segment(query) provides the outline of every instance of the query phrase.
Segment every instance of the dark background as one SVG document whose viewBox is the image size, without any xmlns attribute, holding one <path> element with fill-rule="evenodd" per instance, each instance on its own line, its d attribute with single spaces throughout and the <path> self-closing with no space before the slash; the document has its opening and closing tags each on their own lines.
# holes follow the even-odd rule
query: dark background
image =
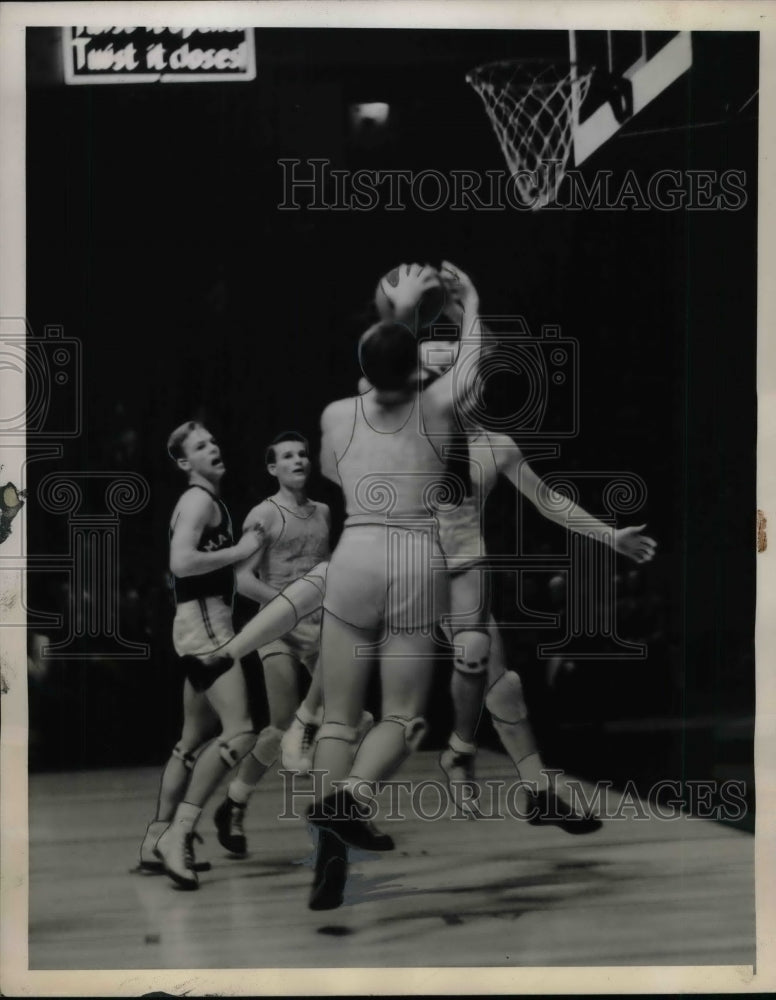
<svg viewBox="0 0 776 1000">
<path fill-rule="evenodd" d="M 328 401 L 352 393 L 358 376 L 355 348 L 377 277 L 402 260 L 454 260 L 475 279 L 485 313 L 523 313 L 535 335 L 548 322 L 580 342 L 581 432 L 536 470 L 635 471 L 649 484 L 648 501 L 629 523 L 646 523 L 661 545 L 656 562 L 635 574 L 619 565 L 618 617 L 621 636 L 650 643 L 646 661 L 540 662 L 535 645 L 560 639 L 559 629 L 508 631 L 511 666 L 520 668 L 547 760 L 580 774 L 623 780 L 752 777 L 755 461 L 757 103 L 738 111 L 758 85 L 758 36 L 754 33 L 694 34 L 694 67 L 581 168 L 588 179 L 605 168 L 619 181 L 630 168 L 644 181 L 659 170 L 745 170 L 748 202 L 740 211 L 455 211 L 283 212 L 280 157 L 327 157 L 335 168 L 501 170 L 505 165 L 480 101 L 463 77 L 477 63 L 520 55 L 564 56 L 567 36 L 562 32 L 256 30 L 257 79 L 250 83 L 66 87 L 59 79 L 57 30 L 29 28 L 27 145 L 28 315 L 34 331 L 54 322 L 83 343 L 85 432 L 66 445 L 63 461 L 30 464 L 27 526 L 30 553 L 59 553 L 67 549 L 67 520 L 35 508 L 35 484 L 54 470 L 135 470 L 151 483 L 151 502 L 143 512 L 121 520 L 121 618 L 124 638 L 151 643 L 149 661 L 37 661 L 31 680 L 31 765 L 40 769 L 162 763 L 179 731 L 180 691 L 170 640 L 172 601 L 166 582 L 168 519 L 181 485 L 163 447 L 170 430 L 185 419 L 202 418 L 220 439 L 229 472 L 223 486 L 236 523 L 273 487 L 262 467 L 263 447 L 279 430 L 298 429 L 316 443 L 318 415 Z M 564 532 L 539 517 L 504 485 L 488 501 L 488 541 L 494 552 L 514 551 L 516 502 L 530 552 L 565 552 Z M 357 138 L 348 125 L 350 101 L 390 101 L 393 121 L 383 138 Z M 64 610 L 71 598 L 62 576 L 31 573 L 28 604 L 36 610 Z M 447 667 L 440 663 L 429 745 L 440 745 L 450 724 Z M 561 607 L 551 572 L 524 581 L 526 603 L 537 610 Z M 517 622 L 514 573 L 496 580 L 496 610 L 504 621 Z M 600 487 L 580 481 L 582 504 L 601 515 Z M 337 505 L 329 486 L 315 476 L 309 492 Z M 257 715 L 264 711 L 257 663 L 251 664 Z M 489 724 L 483 721 L 482 742 L 495 746 Z"/>
</svg>

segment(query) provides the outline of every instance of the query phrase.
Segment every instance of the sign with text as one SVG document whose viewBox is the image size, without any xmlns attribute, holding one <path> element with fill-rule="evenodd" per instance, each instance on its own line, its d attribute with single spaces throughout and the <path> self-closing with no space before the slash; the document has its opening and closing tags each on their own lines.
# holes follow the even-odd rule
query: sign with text
<svg viewBox="0 0 776 1000">
<path fill-rule="evenodd" d="M 64 27 L 62 33 L 65 80 L 67 84 L 208 82 L 223 81 L 251 81 L 256 75 L 253 29 L 104 27 Z"/>
</svg>

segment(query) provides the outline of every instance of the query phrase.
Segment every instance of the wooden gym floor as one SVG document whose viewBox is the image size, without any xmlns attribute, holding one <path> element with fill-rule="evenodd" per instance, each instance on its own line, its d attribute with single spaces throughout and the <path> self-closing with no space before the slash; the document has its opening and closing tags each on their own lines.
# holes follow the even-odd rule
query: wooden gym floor
<svg viewBox="0 0 776 1000">
<path fill-rule="evenodd" d="M 396 851 L 352 863 L 346 905 L 327 914 L 308 911 L 310 841 L 303 820 L 278 820 L 283 803 L 281 778 L 273 773 L 263 782 L 250 804 L 246 825 L 251 853 L 245 860 L 230 860 L 216 842 L 211 815 L 221 796 L 215 795 L 198 826 L 207 841 L 196 850 L 214 864 L 196 893 L 177 890 L 166 877 L 130 874 L 155 798 L 160 772 L 148 769 L 30 775 L 30 893 L 29 952 L 31 969 L 224 969 L 273 967 L 462 966 L 745 965 L 754 963 L 753 836 L 715 822 L 687 818 L 610 820 L 594 835 L 573 837 L 554 827 L 537 828 L 519 820 L 378 820 L 397 839 Z M 416 754 L 397 777 L 403 780 L 441 779 L 434 752 Z M 479 760 L 479 778 L 512 780 L 506 757 L 483 751 Z M 432 812 L 437 800 L 431 791 L 423 806 Z"/>
</svg>

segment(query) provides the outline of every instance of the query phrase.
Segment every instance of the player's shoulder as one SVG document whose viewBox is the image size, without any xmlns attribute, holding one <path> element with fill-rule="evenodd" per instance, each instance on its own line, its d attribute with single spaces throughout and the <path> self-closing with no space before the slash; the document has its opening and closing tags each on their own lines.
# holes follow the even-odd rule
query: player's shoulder
<svg viewBox="0 0 776 1000">
<path fill-rule="evenodd" d="M 244 529 L 254 526 L 259 523 L 267 526 L 280 517 L 280 513 L 276 503 L 270 498 L 266 498 L 251 509 L 246 516 L 244 522 Z"/>
<path fill-rule="evenodd" d="M 316 513 L 321 515 L 327 518 L 330 517 L 330 510 L 329 506 L 325 503 L 314 500 L 309 501 L 312 503 L 315 509 Z"/>
<path fill-rule="evenodd" d="M 211 513 L 216 503 L 214 496 L 203 488 L 196 486 L 191 486 L 180 496 L 173 515 L 203 516 Z"/>
<path fill-rule="evenodd" d="M 347 397 L 329 403 L 322 412 L 321 419 L 322 426 L 331 426 L 336 424 L 346 417 L 351 418 L 354 411 L 356 397 Z"/>
</svg>

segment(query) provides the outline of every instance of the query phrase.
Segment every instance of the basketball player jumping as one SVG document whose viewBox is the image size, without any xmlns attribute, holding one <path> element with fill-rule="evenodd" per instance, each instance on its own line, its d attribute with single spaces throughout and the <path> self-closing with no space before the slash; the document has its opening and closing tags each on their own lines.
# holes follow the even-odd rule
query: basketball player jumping
<svg viewBox="0 0 776 1000">
<path fill-rule="evenodd" d="M 344 531 L 328 568 L 323 616 L 321 662 L 325 717 L 316 744 L 314 770 L 322 772 L 321 796 L 308 817 L 319 830 L 310 908 L 327 909 L 341 905 L 347 869 L 347 845 L 373 850 L 391 850 L 392 839 L 373 828 L 361 795 L 389 776 L 420 743 L 426 728 L 423 714 L 432 677 L 437 624 L 447 607 L 447 574 L 435 527 L 433 495 L 445 473 L 445 461 L 433 443 L 435 436 L 447 440 L 454 431 L 461 372 L 477 366 L 481 347 L 477 292 L 470 280 L 452 264 L 443 265 L 456 287 L 464 333 L 456 364 L 427 388 L 418 382 L 418 341 L 406 325 L 384 321 L 367 330 L 359 344 L 362 372 L 374 389 L 364 395 L 340 400 L 327 407 L 322 416 L 321 469 L 344 492 L 347 515 Z M 358 746 L 357 728 L 372 664 L 380 665 L 383 716 Z M 413 304 L 440 279 L 431 267 L 401 265 L 395 298 Z"/>
<path fill-rule="evenodd" d="M 486 555 L 481 523 L 485 500 L 502 474 L 545 516 L 572 531 L 575 519 L 584 519 L 584 531 L 638 563 L 653 559 L 657 543 L 643 533 L 644 525 L 613 530 L 586 513 L 582 508 L 548 488 L 532 469 L 510 437 L 476 428 L 465 438 L 468 453 L 468 488 L 461 504 L 438 515 L 441 546 L 450 564 L 451 613 L 449 621 L 450 638 L 456 650 L 451 688 L 455 715 L 454 729 L 440 762 L 457 805 L 476 815 L 474 773 L 475 735 L 484 699 L 497 733 L 521 778 L 535 790 L 528 793 L 529 823 L 554 823 L 570 833 L 586 833 L 600 828 L 600 821 L 591 816 L 580 815 L 551 788 L 530 725 L 518 673 L 506 670 L 504 646 L 490 609 L 485 567 Z"/>
<path fill-rule="evenodd" d="M 261 542 L 259 527 L 248 529 L 234 545 L 230 516 L 220 496 L 220 486 L 225 470 L 219 447 L 205 427 L 191 420 L 174 430 L 168 441 L 169 456 L 188 477 L 188 486 L 175 507 L 171 521 L 170 568 L 174 578 L 176 610 L 173 628 L 173 643 L 185 673 L 183 697 L 184 719 L 182 733 L 163 772 L 155 817 L 149 825 L 140 849 L 140 869 L 152 871 L 164 870 L 183 889 L 198 889 L 197 871 L 209 869 L 209 864 L 196 864 L 193 853 L 194 830 L 203 806 L 227 770 L 234 766 L 254 745 L 256 737 L 250 716 L 245 681 L 239 661 L 220 660 L 208 666 L 202 660 L 232 638 L 232 603 L 234 587 L 233 566 L 254 554 Z M 210 742 L 220 728 L 220 736 Z"/>
</svg>

